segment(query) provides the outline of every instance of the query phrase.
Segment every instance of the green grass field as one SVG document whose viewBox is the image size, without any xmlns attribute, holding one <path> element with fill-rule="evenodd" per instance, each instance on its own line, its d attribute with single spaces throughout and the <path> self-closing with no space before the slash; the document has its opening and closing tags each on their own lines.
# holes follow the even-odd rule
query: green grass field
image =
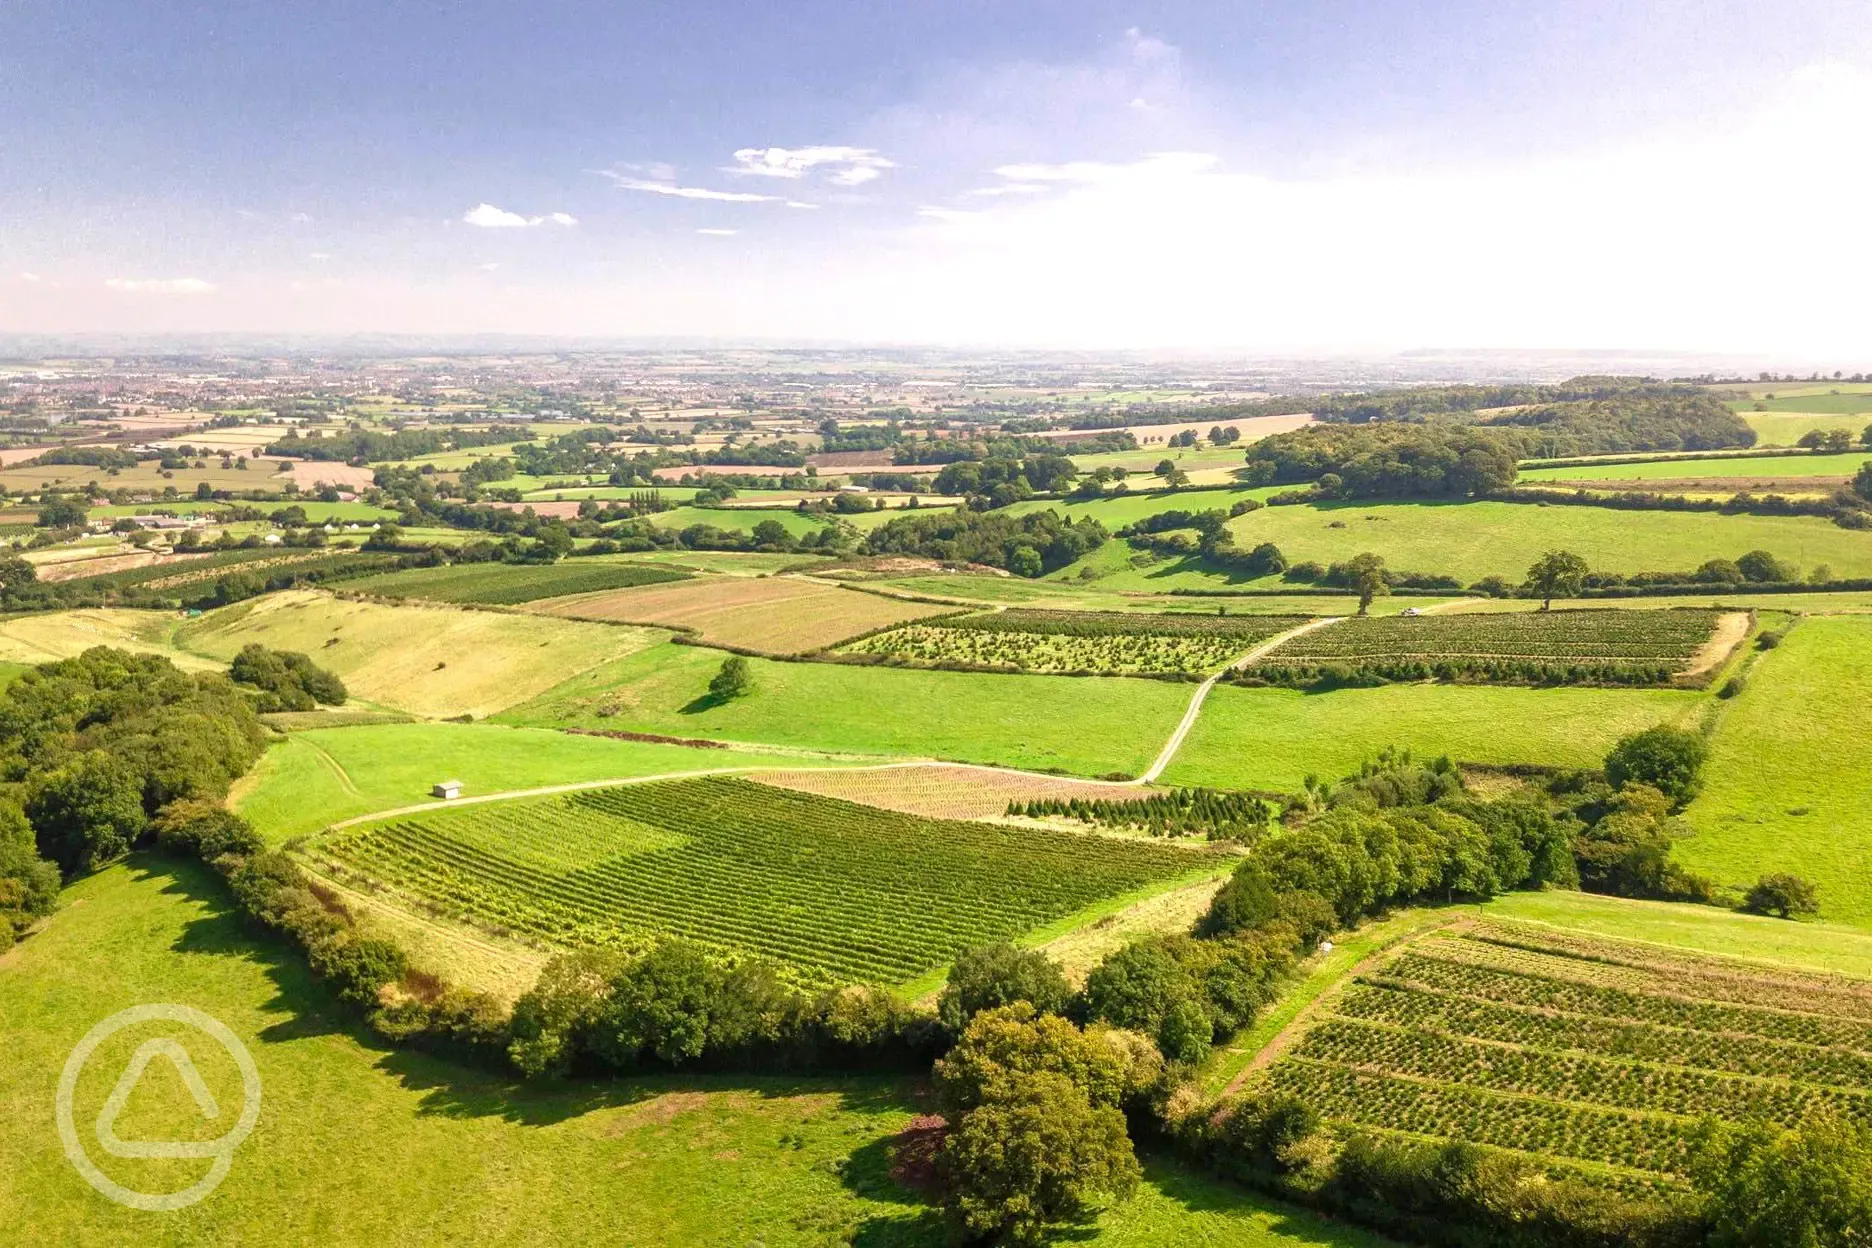
<svg viewBox="0 0 1872 1248">
<path fill-rule="evenodd" d="M 537 695 L 572 674 L 654 644 L 664 635 L 648 630 L 441 606 L 393 605 L 342 600 L 315 591 L 287 591 L 214 611 L 175 630 L 174 645 L 189 653 L 226 663 L 247 643 L 303 652 L 341 677 L 355 698 L 425 716 L 487 715 Z"/>
<path fill-rule="evenodd" d="M 1852 477 L 1872 456 L 1862 451 L 1848 454 L 1749 456 L 1643 462 L 1610 462 L 1563 468 L 1523 469 L 1519 474 L 1519 482 L 1580 481 L 1708 479 L 1730 477 L 1753 478 L 1784 477 Z"/>
<path fill-rule="evenodd" d="M 1168 491 L 1158 488 L 1145 489 L 1137 483 L 1129 482 L 1133 491 L 1122 496 L 1087 502 L 1078 502 L 1056 499 L 1038 499 L 1014 504 L 1005 510 L 1010 514 L 1052 510 L 1073 521 L 1087 516 L 1097 519 L 1109 529 L 1115 529 L 1167 510 L 1197 511 L 1228 508 L 1241 499 L 1263 499 L 1279 490 L 1275 487 L 1243 487 Z"/>
<path fill-rule="evenodd" d="M 1570 931 L 1810 970 L 1872 978 L 1872 934 L 1854 927 L 1821 921 L 1799 922 L 1749 915 L 1721 908 L 1635 900 L 1560 890 L 1504 893 L 1474 911 L 1484 916 L 1548 925 Z"/>
<path fill-rule="evenodd" d="M 1348 503 L 1267 507 L 1229 522 L 1239 547 L 1273 541 L 1291 562 L 1334 563 L 1368 551 L 1382 555 L 1393 570 L 1453 575 L 1467 584 L 1490 574 L 1521 581 L 1528 566 L 1546 550 L 1563 548 L 1583 555 L 1595 569 L 1623 572 L 1693 569 L 1710 558 L 1734 558 L 1753 549 L 1765 549 L 1808 570 L 1825 563 L 1840 577 L 1872 575 L 1872 538 L 1814 517 L 1778 517 L 1614 510 L 1609 508 L 1480 502 L 1414 503 Z M 1162 558 L 1142 556 L 1123 541 L 1112 541 L 1047 579 L 1073 585 L 1084 579 L 1105 591 L 1166 592 L 1170 590 L 1238 586 L 1279 588 L 1280 577 L 1239 578 L 1194 556 Z M 1200 495 L 1182 494 L 1183 506 Z M 1107 525 L 1124 521 L 1101 515 Z"/>
<path fill-rule="evenodd" d="M 1697 835 L 1680 843 L 1678 854 L 1685 865 L 1730 884 L 1747 885 L 1766 871 L 1791 871 L 1817 883 L 1823 917 L 1872 927 L 1872 776 L 1864 764 L 1872 745 L 1865 709 L 1872 694 L 1872 622 L 1851 617 L 1806 619 L 1789 632 L 1781 646 L 1760 656 L 1745 692 L 1722 707 L 1702 792 L 1686 813 Z"/>
<path fill-rule="evenodd" d="M 1730 401 L 1730 407 L 1746 416 L 1758 412 L 1845 415 L 1872 415 L 1872 391 L 1863 385 L 1841 384 L 1823 387 L 1805 387 L 1790 391 L 1777 387 L 1772 391 L 1773 397 L 1765 389 L 1760 397 Z"/>
<path fill-rule="evenodd" d="M 430 786 L 447 778 L 462 781 L 466 797 L 556 785 L 723 768 L 820 765 L 816 759 L 652 743 L 623 741 L 554 731 L 485 724 L 411 723 L 352 726 L 296 732 L 271 746 L 255 769 L 236 786 L 234 806 L 273 840 L 315 831 L 337 821 L 428 801 Z"/>
<path fill-rule="evenodd" d="M 671 643 L 579 674 L 542 696 L 500 715 L 500 722 L 534 726 L 610 728 L 858 753 L 940 758 L 1093 776 L 1114 772 L 1137 773 L 1147 765 L 1180 718 L 1191 691 L 1186 685 L 1136 679 L 993 675 L 749 659 L 755 687 L 747 696 L 719 705 L 705 698 L 707 683 L 722 664 L 721 652 Z"/>
<path fill-rule="evenodd" d="M 814 533 L 825 527 L 826 522 L 815 516 L 803 515 L 792 509 L 704 508 L 682 506 L 651 515 L 652 522 L 660 528 L 681 529 L 698 524 L 709 525 L 722 530 L 745 533 L 750 532 L 763 521 L 774 520 L 781 524 L 791 536 L 799 537 Z"/>
<path fill-rule="evenodd" d="M 1584 556 L 1595 569 L 1623 572 L 1693 569 L 1709 558 L 1734 558 L 1753 549 L 1765 549 L 1806 569 L 1825 563 L 1840 577 L 1872 576 L 1872 535 L 1843 529 L 1821 518 L 1652 512 L 1485 502 L 1409 504 L 1352 503 L 1267 507 L 1230 523 L 1239 546 L 1274 541 L 1291 561 L 1336 562 L 1369 550 L 1381 554 L 1394 569 L 1449 574 L 1468 582 L 1496 573 L 1518 581 L 1544 550 L 1567 549 Z"/>
<path fill-rule="evenodd" d="M 1411 684 L 1313 694 L 1283 689 L 1219 686 L 1212 691 L 1195 726 L 1162 778 L 1165 784 L 1296 791 L 1309 773 L 1334 780 L 1352 774 L 1387 745 L 1408 748 L 1421 758 L 1447 754 L 1457 761 L 1488 764 L 1538 763 L 1561 766 L 1596 766 L 1619 736 L 1654 724 L 1684 721 L 1703 703 L 1704 695 L 1690 691 L 1563 688 L 1550 689 Z"/>
<path fill-rule="evenodd" d="M 0 1201 L 17 1243 L 74 1244 L 406 1244 L 479 1241 L 630 1245 L 819 1245 L 856 1242 L 887 1248 L 937 1248 L 944 1240 L 933 1211 L 889 1178 L 888 1140 L 918 1111 L 913 1080 L 887 1078 L 671 1077 L 531 1086 L 415 1053 L 388 1050 L 349 1026 L 297 958 L 253 937 L 222 907 L 220 885 L 203 869 L 142 856 L 75 885 L 49 926 L 0 963 L 0 1017 L 6 1017 L 9 1060 L 0 1066 Z M 263 1088 L 258 1127 L 236 1153 L 227 1179 L 208 1199 L 182 1212 L 156 1215 L 126 1209 L 102 1199 L 78 1177 L 61 1152 L 50 1109 L 59 1072 L 78 1037 L 112 1012 L 152 1001 L 188 1003 L 222 1021 L 251 1051 Z M 1123 1248 L 1178 1242 L 1225 1248 L 1378 1248 L 1379 1240 L 1155 1163 L 1138 1197 L 1102 1217 L 1089 1242 Z M 170 1067 L 158 1061 L 139 1084 L 122 1117 L 126 1136 L 171 1139 L 211 1133 Z M 116 1036 L 84 1067 L 74 1116 L 89 1123 L 136 1044 L 153 1029 L 133 1028 Z M 99 1158 L 118 1181 L 173 1191 L 196 1179 L 207 1163 Z M 239 1077 L 214 1044 L 180 1036 L 220 1104 L 240 1105 Z"/>
<path fill-rule="evenodd" d="M 1756 431 L 1761 446 L 1793 446 L 1808 432 L 1842 431 L 1857 440 L 1872 414 L 1867 413 L 1845 414 L 1793 410 L 1755 412 L 1745 403 L 1740 413 L 1748 425 Z"/>
</svg>

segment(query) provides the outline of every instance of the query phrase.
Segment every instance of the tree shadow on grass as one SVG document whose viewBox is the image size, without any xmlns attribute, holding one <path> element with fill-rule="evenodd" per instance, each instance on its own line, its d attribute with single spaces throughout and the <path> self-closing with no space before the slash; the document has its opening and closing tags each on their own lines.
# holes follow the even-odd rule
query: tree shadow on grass
<svg viewBox="0 0 1872 1248">
<path fill-rule="evenodd" d="M 1236 1184 L 1199 1174 L 1162 1155 L 1142 1157 L 1145 1181 L 1163 1197 L 1192 1214 L 1237 1215 L 1265 1214 L 1268 1230 L 1295 1243 L 1331 1248 L 1389 1248 L 1395 1241 Z"/>
<path fill-rule="evenodd" d="M 233 907 L 224 882 L 213 870 L 197 861 L 144 852 L 132 857 L 128 867 L 139 880 L 160 881 L 162 894 L 183 897 L 205 907 L 205 913 L 188 921 L 171 948 L 180 954 L 240 959 L 261 966 L 275 989 L 276 997 L 260 1006 L 266 1013 L 281 1015 L 280 1020 L 259 1033 L 262 1040 L 273 1042 L 340 1033 L 369 1044 L 372 1039 L 312 974 L 301 954 L 281 941 L 252 930 Z"/>
<path fill-rule="evenodd" d="M 727 704 L 731 700 L 711 692 L 707 692 L 678 708 L 678 714 L 690 715 L 699 714 Z"/>
<path fill-rule="evenodd" d="M 630 1076 L 580 1077 L 527 1081 L 507 1072 L 481 1069 L 408 1049 L 391 1050 L 378 1066 L 409 1089 L 423 1093 L 418 1112 L 430 1116 L 458 1118 L 496 1117 L 518 1125 L 549 1126 L 598 1111 L 651 1105 L 659 1101 L 658 1114 L 672 1111 L 700 1096 L 749 1096 L 767 1101 L 819 1095 L 836 1097 L 836 1112 L 876 1114 L 909 1107 L 909 1081 L 891 1076 L 807 1076 L 782 1074 L 650 1073 Z"/>
</svg>

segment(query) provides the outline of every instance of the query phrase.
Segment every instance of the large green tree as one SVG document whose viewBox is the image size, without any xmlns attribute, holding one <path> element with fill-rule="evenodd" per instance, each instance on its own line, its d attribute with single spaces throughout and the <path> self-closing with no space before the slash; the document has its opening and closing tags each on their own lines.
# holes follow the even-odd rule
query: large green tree
<svg viewBox="0 0 1872 1248">
<path fill-rule="evenodd" d="M 1108 1105 L 1095 1105 L 1069 1078 L 1051 1071 L 1012 1075 L 998 1081 L 950 1133 L 940 1158 L 946 1184 L 943 1205 L 955 1228 L 968 1238 L 991 1238 L 1014 1244 L 1041 1244 L 1055 1225 L 1084 1218 L 1100 1200 L 1128 1197 L 1138 1184 L 1139 1169 L 1120 1111 Z"/>
<path fill-rule="evenodd" d="M 1526 587 L 1543 599 L 1543 610 L 1550 610 L 1554 597 L 1576 597 L 1583 587 L 1589 568 L 1585 559 L 1571 551 L 1553 550 L 1544 553 L 1527 571 Z"/>
<path fill-rule="evenodd" d="M 1810 1113 L 1794 1131 L 1769 1123 L 1706 1126 L 1704 1141 L 1692 1165 L 1692 1180 L 1704 1198 L 1711 1248 L 1860 1248 L 1872 1240 L 1872 1140 L 1865 1131 L 1823 1109 Z"/>
</svg>

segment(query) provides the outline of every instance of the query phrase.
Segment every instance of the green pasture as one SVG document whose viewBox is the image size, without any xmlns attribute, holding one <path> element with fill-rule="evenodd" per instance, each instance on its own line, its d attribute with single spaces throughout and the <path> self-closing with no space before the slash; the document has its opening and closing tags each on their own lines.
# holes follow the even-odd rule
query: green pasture
<svg viewBox="0 0 1872 1248">
<path fill-rule="evenodd" d="M 431 785 L 443 780 L 460 780 L 466 797 L 568 784 L 725 768 L 818 765 L 814 759 L 621 740 L 491 724 L 400 723 L 317 729 L 293 733 L 271 745 L 254 771 L 237 785 L 233 805 L 273 840 L 303 834 L 361 815 L 427 802 Z"/>
<path fill-rule="evenodd" d="M 1713 876 L 1721 883 L 1745 887 L 1765 872 L 1786 871 L 1802 875 L 1818 885 L 1822 917 L 1872 927 L 1872 747 L 1866 708 L 1872 696 L 1872 621 L 1843 616 L 1803 620 L 1787 633 L 1782 645 L 1761 655 L 1742 694 L 1721 705 L 1702 790 L 1685 815 L 1696 835 L 1680 843 L 1678 855 L 1687 867 Z"/>
<path fill-rule="evenodd" d="M 658 528 L 681 529 L 698 524 L 709 525 L 722 530 L 749 533 L 762 521 L 777 520 L 793 537 L 800 537 L 819 531 L 828 522 L 815 516 L 804 515 L 792 509 L 736 509 L 683 506 L 655 514 L 649 518 Z"/>
<path fill-rule="evenodd" d="M 1761 446 L 1795 446 L 1801 437 L 1810 432 L 1843 431 L 1856 441 L 1872 416 L 1866 412 L 1851 414 L 1810 412 L 1801 410 L 1756 412 L 1744 405 L 1740 413 L 1748 425 L 1756 431 Z"/>
<path fill-rule="evenodd" d="M 1275 487 L 1240 487 L 1191 489 L 1172 491 L 1156 488 L 1145 489 L 1127 481 L 1133 487 L 1125 494 L 1093 501 L 1072 501 L 1061 499 L 1036 499 L 1014 504 L 1005 510 L 1009 515 L 1052 510 L 1071 520 L 1089 517 L 1096 519 L 1110 531 L 1168 510 L 1200 511 L 1220 509 L 1225 511 L 1241 499 L 1263 499 L 1279 490 Z"/>
<path fill-rule="evenodd" d="M 1730 408 L 1745 416 L 1759 412 L 1846 415 L 1872 415 L 1872 388 L 1861 384 L 1841 383 L 1824 387 L 1805 387 L 1794 390 L 1785 390 L 1778 387 L 1770 391 L 1764 388 L 1758 396 L 1730 401 Z"/>
<path fill-rule="evenodd" d="M 1685 722 L 1704 703 L 1705 695 L 1683 690 L 1495 687 L 1468 685 L 1401 684 L 1321 693 L 1218 685 L 1211 693 L 1196 724 L 1162 778 L 1165 784 L 1295 791 L 1309 774 L 1331 780 L 1351 775 L 1388 745 L 1405 748 L 1422 758 L 1446 754 L 1460 762 L 1499 765 L 1532 763 L 1568 767 L 1596 767 L 1619 736 L 1656 724 Z"/>
<path fill-rule="evenodd" d="M 1857 928 L 1829 922 L 1797 922 L 1744 914 L 1724 908 L 1637 900 L 1558 890 L 1505 893 L 1481 907 L 1463 907 L 1482 916 L 1545 924 L 1587 934 L 1858 977 L 1872 977 L 1872 935 Z"/>
<path fill-rule="evenodd" d="M 706 685 L 725 660 L 720 650 L 665 644 L 585 672 L 498 716 L 499 722 L 530 726 L 617 729 L 875 755 L 896 755 L 993 764 L 1090 776 L 1143 771 L 1176 725 L 1194 688 L 1188 684 L 1136 679 L 996 675 L 820 663 L 786 663 L 752 658 L 753 692 L 723 704 L 708 698 Z"/>
<path fill-rule="evenodd" d="M 1851 477 L 1872 455 L 1866 452 L 1838 454 L 1747 456 L 1644 462 L 1615 461 L 1563 468 L 1522 469 L 1518 479 L 1525 483 L 1580 480 L 1654 480 L 1789 477 Z"/>
<path fill-rule="evenodd" d="M 1762 548 L 1807 570 L 1826 563 L 1837 577 L 1872 576 L 1872 534 L 1844 529 L 1823 518 L 1616 510 L 1589 506 L 1546 506 L 1482 501 L 1462 503 L 1346 503 L 1269 507 L 1230 522 L 1238 546 L 1248 547 L 1267 540 L 1277 544 L 1290 561 L 1339 562 L 1369 550 L 1383 556 L 1392 569 L 1453 575 L 1467 583 L 1494 573 L 1518 582 L 1543 551 L 1562 548 L 1582 555 L 1594 569 L 1630 573 L 1646 570 L 1689 570 L 1712 558 L 1732 558 Z"/>
<path fill-rule="evenodd" d="M 889 1177 L 889 1141 L 919 1111 L 915 1079 L 687 1076 L 523 1085 L 512 1078 L 386 1047 L 352 1024 L 295 955 L 251 932 L 227 910 L 222 885 L 204 868 L 143 855 L 72 886 L 64 910 L 0 966 L 0 1017 L 7 1018 L 8 1061 L 0 1065 L 0 1203 L 17 1243 L 192 1245 L 218 1242 L 257 1245 L 480 1242 L 654 1245 L 815 1245 L 855 1241 L 890 1248 L 937 1248 L 945 1241 L 933 1210 Z M 186 1003 L 224 1023 L 251 1053 L 263 1090 L 257 1127 L 234 1155 L 228 1177 L 210 1197 L 179 1213 L 150 1214 L 113 1204 L 87 1186 L 63 1155 L 49 1108 L 66 1057 L 86 1030 L 115 1012 L 150 1001 Z M 1122 1247 L 1197 1242 L 1219 1248 L 1377 1248 L 1379 1240 L 1154 1162 L 1137 1197 L 1087 1229 L 1085 1241 Z M 217 1136 L 167 1063 L 156 1062 L 139 1082 L 119 1122 L 127 1139 Z M 89 1124 L 136 1046 L 162 1028 L 131 1027 L 111 1039 L 85 1067 L 77 1086 L 76 1117 Z M 205 1161 L 114 1159 L 97 1155 L 115 1180 L 155 1191 L 176 1191 L 200 1177 Z M 242 1104 L 238 1071 L 216 1045 L 186 1032 L 181 1037 L 210 1092 L 223 1107 Z"/>
</svg>

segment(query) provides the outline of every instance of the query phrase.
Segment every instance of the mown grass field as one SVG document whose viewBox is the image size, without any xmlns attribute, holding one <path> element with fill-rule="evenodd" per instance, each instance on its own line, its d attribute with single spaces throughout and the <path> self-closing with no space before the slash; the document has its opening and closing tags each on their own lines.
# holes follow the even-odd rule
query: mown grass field
<svg viewBox="0 0 1872 1248">
<path fill-rule="evenodd" d="M 707 698 L 707 684 L 723 663 L 720 652 L 672 643 L 593 669 L 500 716 L 500 722 L 531 726 L 620 729 L 868 754 L 987 763 L 1033 770 L 1055 769 L 1082 776 L 1142 772 L 1179 720 L 1189 697 L 1188 686 L 1151 680 L 994 675 L 750 659 L 754 685 L 750 694 L 723 704 Z"/>
<path fill-rule="evenodd" d="M 1842 415 L 1859 415 L 1872 414 L 1872 390 L 1863 384 L 1842 383 L 1823 387 L 1818 386 L 1789 389 L 1777 387 L 1771 392 L 1764 389 L 1760 396 L 1732 401 L 1729 406 L 1745 415 L 1755 414 L 1758 407 L 1765 412 Z"/>
<path fill-rule="evenodd" d="M 448 718 L 468 713 L 480 718 L 539 694 L 571 675 L 655 644 L 663 634 L 627 628 L 442 606 L 392 605 L 341 600 L 316 591 L 290 591 L 220 609 L 176 629 L 175 646 L 193 654 L 226 662 L 248 643 L 308 653 L 315 662 L 339 674 L 354 697 L 420 715 Z"/>
<path fill-rule="evenodd" d="M 1218 686 L 1210 695 L 1195 726 L 1161 780 L 1170 785 L 1296 790 L 1309 773 L 1331 780 L 1349 775 L 1387 746 L 1408 748 L 1421 758 L 1447 754 L 1457 761 L 1497 765 L 1527 763 L 1577 767 L 1596 766 L 1619 736 L 1656 724 L 1687 721 L 1704 702 L 1704 694 L 1683 690 L 1511 687 L 1409 684 L 1311 694 L 1287 689 Z"/>
<path fill-rule="evenodd" d="M 1392 570 L 1453 575 L 1466 584 L 1493 574 L 1518 583 L 1543 551 L 1559 548 L 1581 553 L 1595 569 L 1628 573 L 1651 570 L 1692 570 L 1710 558 L 1734 558 L 1753 549 L 1765 549 L 1808 570 L 1825 563 L 1836 577 L 1872 576 L 1872 538 L 1816 517 L 1774 517 L 1614 510 L 1609 508 L 1499 503 L 1351 503 L 1268 507 L 1235 519 L 1228 525 L 1242 548 L 1273 541 L 1291 562 L 1335 563 L 1369 551 L 1383 556 Z M 1162 558 L 1139 554 L 1122 541 L 1112 541 L 1047 579 L 1072 586 L 1084 580 L 1107 593 L 1246 586 L 1279 589 L 1280 577 L 1242 578 L 1194 556 Z M 1195 494 L 1185 494 L 1181 506 L 1195 506 Z"/>
<path fill-rule="evenodd" d="M 1699 1119 L 1766 1117 L 1792 1127 L 1823 1105 L 1864 1121 L 1872 1081 L 1872 981 L 1807 974 L 1533 927 L 1487 922 L 1420 936 L 1324 998 L 1266 1075 L 1271 1086 L 1295 1093 L 1319 1109 L 1330 1124 L 1458 1139 L 1572 1163 L 1590 1180 L 1673 1184 L 1685 1176 Z M 1802 1013 L 1785 1012 L 1789 999 L 1800 1000 Z"/>
<path fill-rule="evenodd" d="M 1005 510 L 1010 514 L 1052 510 L 1071 520 L 1090 516 L 1111 530 L 1168 510 L 1196 511 L 1228 508 L 1241 499 L 1262 499 L 1278 491 L 1278 487 L 1244 487 L 1172 491 L 1142 488 L 1133 482 L 1133 491 L 1122 496 L 1084 502 L 1056 499 L 1038 499 L 1014 504 Z"/>
<path fill-rule="evenodd" d="M 1752 404 L 1742 404 L 1740 413 L 1747 424 L 1756 431 L 1761 446 L 1794 446 L 1806 433 L 1843 431 L 1856 440 L 1872 415 L 1865 411 L 1849 414 L 1788 410 L 1752 411 Z"/>
<path fill-rule="evenodd" d="M 1518 475 L 1521 483 L 1536 484 L 1551 481 L 1670 481 L 1679 479 L 1836 477 L 1843 479 L 1852 477 L 1872 456 L 1863 451 L 1846 454 L 1747 456 L 1643 462 L 1608 462 L 1574 467 L 1522 469 Z"/>
<path fill-rule="evenodd" d="M 773 755 L 632 741 L 489 724 L 409 723 L 331 728 L 297 732 L 271 746 L 255 769 L 236 786 L 233 805 L 273 841 L 314 831 L 334 822 L 429 801 L 430 786 L 445 779 L 460 780 L 466 797 L 566 784 L 723 768 L 773 766 Z M 789 757 L 783 760 L 789 768 L 823 765 L 818 759 Z"/>
<path fill-rule="evenodd" d="M 1504 893 L 1474 911 L 1482 916 L 1553 927 L 1584 934 L 1704 953 L 1741 960 L 1872 979 L 1872 933 L 1847 925 L 1823 921 L 1793 922 L 1713 907 L 1636 900 L 1560 890 Z"/>
<path fill-rule="evenodd" d="M 1837 617 L 1805 619 L 1790 630 L 1780 646 L 1762 655 L 1749 674 L 1747 690 L 1721 708 L 1702 791 L 1685 814 L 1697 835 L 1681 842 L 1676 853 L 1686 865 L 1726 883 L 1746 886 L 1764 872 L 1791 871 L 1817 883 L 1823 917 L 1872 926 L 1872 774 L 1866 766 L 1872 741 L 1865 710 L 1872 695 L 1872 620 Z"/>
<path fill-rule="evenodd" d="M 865 1243 L 887 1248 L 938 1248 L 943 1232 L 929 1207 L 889 1178 L 888 1142 L 918 1112 L 911 1081 L 867 1076 L 838 1079 L 669 1077 L 528 1086 L 412 1052 L 387 1050 L 350 1027 L 298 959 L 251 935 L 221 905 L 218 882 L 204 870 L 143 857 L 76 884 L 48 928 L 0 961 L 0 1017 L 6 1017 L 9 1060 L 0 1066 L 0 1201 L 18 1243 L 190 1245 L 208 1243 L 267 1245 L 497 1241 L 639 1246 Z M 113 1012 L 150 1001 L 189 1002 L 225 1023 L 251 1051 L 264 1087 L 260 1120 L 214 1195 L 181 1213 L 153 1215 L 113 1205 L 88 1188 L 64 1158 L 50 1117 L 54 1088 L 68 1052 L 87 1029 Z M 1102 1217 L 1089 1242 L 1123 1248 L 1178 1242 L 1226 1248 L 1377 1248 L 1379 1240 L 1154 1163 L 1137 1198 Z M 200 1129 L 200 1113 L 166 1063 L 153 1064 L 123 1116 L 125 1133 L 170 1140 Z M 144 1029 L 118 1035 L 86 1067 L 76 1104 L 78 1121 L 90 1122 Z M 117 1180 L 172 1191 L 194 1180 L 207 1163 L 102 1159 Z M 213 1043 L 182 1034 L 192 1057 L 221 1105 L 240 1105 L 239 1079 Z"/>
<path fill-rule="evenodd" d="M 391 597 L 408 597 L 442 602 L 511 605 L 559 596 L 681 580 L 689 574 L 675 568 L 577 559 L 549 565 L 521 565 L 497 563 L 460 564 L 431 568 L 407 569 L 346 582 L 345 590 Z"/>
<path fill-rule="evenodd" d="M 1821 518 L 1622 511 L 1593 507 L 1470 502 L 1406 504 L 1353 503 L 1269 507 L 1229 522 L 1240 546 L 1272 540 L 1291 561 L 1311 560 L 1330 565 L 1369 550 L 1382 555 L 1393 569 L 1453 575 L 1467 583 L 1488 575 L 1502 575 L 1517 583 L 1544 550 L 1565 549 L 1582 555 L 1594 569 L 1627 573 L 1648 570 L 1692 570 L 1710 558 L 1733 558 L 1762 548 L 1807 570 L 1825 563 L 1840 577 L 1872 576 L 1872 535 L 1843 529 Z"/>
<path fill-rule="evenodd" d="M 699 523 L 728 531 L 748 533 L 765 520 L 778 521 L 791 536 L 799 537 L 818 532 L 827 522 L 815 516 L 803 515 L 792 509 L 706 508 L 682 506 L 651 515 L 652 522 L 662 528 L 683 529 Z"/>
<path fill-rule="evenodd" d="M 464 919 L 527 933 L 558 944 L 639 952 L 672 933 L 701 943 L 721 956 L 765 958 L 808 984 L 899 983 L 947 963 L 958 949 L 1015 938 L 1110 898 L 1210 868 L 1216 854 L 1149 842 L 972 822 L 937 821 L 728 777 L 632 784 L 524 800 L 439 808 L 353 828 L 315 842 L 308 850 L 316 864 L 345 878 L 387 886 Z"/>
<path fill-rule="evenodd" d="M 801 578 L 776 576 L 760 578 L 703 577 L 676 584 L 647 586 L 557 598 L 534 603 L 533 610 L 563 618 L 672 626 L 694 630 L 703 640 L 775 654 L 792 654 L 820 649 L 869 630 L 942 613 L 953 608 L 886 597 Z"/>
</svg>

